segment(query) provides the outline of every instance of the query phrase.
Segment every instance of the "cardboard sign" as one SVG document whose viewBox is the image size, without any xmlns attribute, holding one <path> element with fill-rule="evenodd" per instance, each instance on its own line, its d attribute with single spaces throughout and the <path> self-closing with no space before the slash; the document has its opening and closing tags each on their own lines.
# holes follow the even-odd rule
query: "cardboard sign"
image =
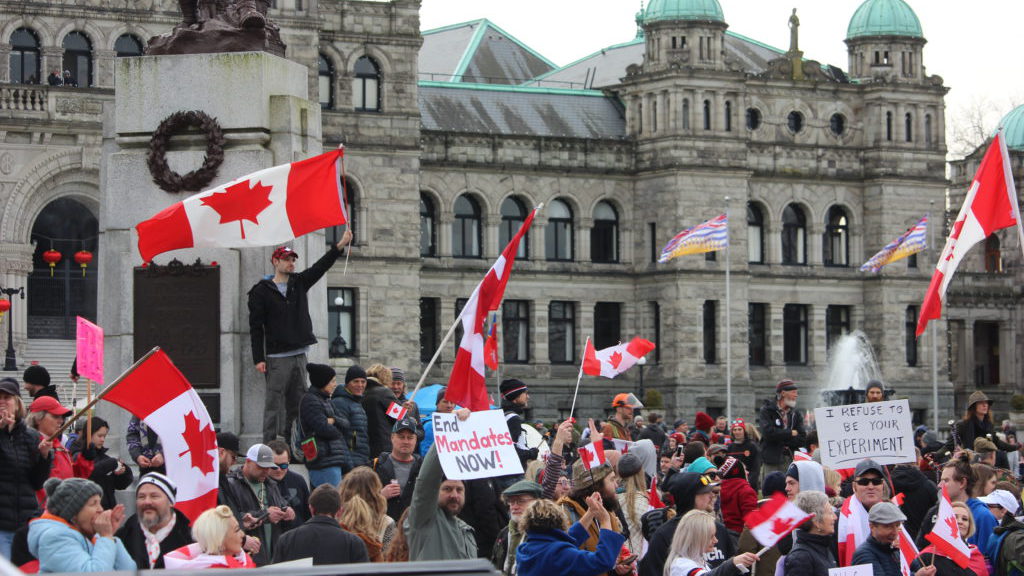
<svg viewBox="0 0 1024 576">
<path fill-rule="evenodd" d="M 78 315 L 77 320 L 76 349 L 77 359 L 77 370 L 80 375 L 102 385 L 104 377 L 104 336 L 102 328 Z"/>
<path fill-rule="evenodd" d="M 844 567 L 832 568 L 828 570 L 828 576 L 873 576 L 873 564 L 864 564 L 862 565 L 857 565 Z"/>
<path fill-rule="evenodd" d="M 913 439 L 913 429 L 908 399 L 901 400 L 817 408 L 814 412 L 817 425 L 822 464 L 836 469 L 853 468 L 860 461 L 870 458 L 883 465 L 904 463 L 916 461 Z"/>
<path fill-rule="evenodd" d="M 435 441 L 441 466 L 449 479 L 466 480 L 524 473 L 503 413 L 500 409 L 475 412 L 465 421 L 459 421 L 454 413 L 434 413 L 432 417 Z"/>
</svg>

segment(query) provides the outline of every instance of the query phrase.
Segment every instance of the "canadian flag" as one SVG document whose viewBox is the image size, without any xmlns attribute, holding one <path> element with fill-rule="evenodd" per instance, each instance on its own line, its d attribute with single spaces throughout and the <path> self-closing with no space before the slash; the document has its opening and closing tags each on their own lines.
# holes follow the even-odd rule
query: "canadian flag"
<svg viewBox="0 0 1024 576">
<path fill-rule="evenodd" d="M 661 499 L 657 487 L 657 476 L 652 477 L 648 498 L 650 507 L 657 509 L 665 508 L 666 506 Z"/>
<path fill-rule="evenodd" d="M 805 449 L 801 448 L 793 453 L 793 461 L 813 461 L 812 455 L 808 454 Z"/>
<path fill-rule="evenodd" d="M 283 243 L 318 229 L 344 224 L 348 221 L 341 183 L 339 165 L 344 150 L 339 149 L 304 160 L 255 172 L 210 190 L 198 193 L 168 207 L 137 225 L 139 253 L 145 263 L 157 255 L 171 250 L 196 247 L 259 247 Z"/>
<path fill-rule="evenodd" d="M 210 416 L 195 390 L 162 350 L 157 349 L 149 357 L 124 376 L 102 398 L 127 410 L 139 418 L 159 436 L 162 445 L 167 475 L 177 486 L 177 502 L 174 506 L 194 521 L 204 511 L 216 505 L 218 488 L 218 460 L 216 436 Z"/>
<path fill-rule="evenodd" d="M 813 517 L 813 514 L 808 514 L 787 499 L 783 493 L 776 493 L 771 499 L 760 507 L 747 514 L 744 520 L 751 533 L 760 544 L 765 547 L 774 546 L 777 542 L 797 528 L 804 522 Z"/>
<path fill-rule="evenodd" d="M 898 545 L 900 552 L 901 573 L 905 576 L 911 576 L 912 572 L 910 567 L 914 560 L 919 556 L 919 552 L 912 538 L 907 530 L 905 525 L 902 525 L 900 534 L 898 538 Z"/>
<path fill-rule="evenodd" d="M 598 440 L 590 443 L 578 449 L 579 454 L 585 468 L 588 469 L 605 464 L 606 459 L 602 443 Z"/>
<path fill-rule="evenodd" d="M 485 365 L 492 370 L 497 370 L 499 365 L 498 358 L 498 339 L 496 331 L 497 323 L 496 317 L 490 325 L 484 347 L 485 359 Z"/>
<path fill-rule="evenodd" d="M 1016 192 L 1010 165 L 1010 159 L 1001 130 L 996 135 L 983 158 L 957 218 L 953 225 L 923 301 L 916 331 L 917 337 L 923 333 L 929 321 L 940 317 L 942 305 L 949 284 L 956 269 L 971 247 L 980 242 L 996 231 L 1016 225 L 1022 249 L 1024 251 L 1024 229 L 1022 229 Z"/>
<path fill-rule="evenodd" d="M 621 344 L 597 351 L 588 337 L 586 344 L 582 369 L 585 374 L 601 376 L 608 378 L 612 378 L 624 372 L 637 363 L 639 359 L 655 348 L 654 343 L 636 336 L 627 344 Z"/>
<path fill-rule="evenodd" d="M 408 410 L 403 406 L 395 402 L 391 402 L 386 411 L 386 415 L 396 420 L 400 420 L 405 417 Z"/>
<path fill-rule="evenodd" d="M 530 227 L 537 212 L 535 208 L 527 217 L 516 234 L 511 240 L 467 301 L 459 317 L 463 328 L 463 335 L 449 379 L 445 397 L 455 404 L 476 411 L 488 410 L 491 404 L 486 389 L 483 324 L 488 313 L 497 309 L 501 302 L 512 270 L 520 241 Z"/>
<path fill-rule="evenodd" d="M 970 558 L 970 550 L 967 544 L 961 536 L 946 487 L 943 485 L 937 516 L 932 531 L 924 536 L 932 544 L 938 552 L 950 558 L 963 568 L 967 568 Z"/>
<path fill-rule="evenodd" d="M 838 549 L 839 555 L 838 564 L 843 567 L 851 565 L 853 555 L 857 547 L 866 540 L 868 533 L 868 512 L 856 497 L 850 496 L 845 499 L 841 508 L 838 523 Z"/>
</svg>

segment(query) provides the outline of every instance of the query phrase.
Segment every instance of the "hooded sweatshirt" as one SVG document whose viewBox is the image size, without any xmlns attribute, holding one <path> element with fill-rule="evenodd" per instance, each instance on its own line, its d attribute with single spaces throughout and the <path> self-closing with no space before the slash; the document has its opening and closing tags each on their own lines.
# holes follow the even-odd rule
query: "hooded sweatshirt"
<svg viewBox="0 0 1024 576">
<path fill-rule="evenodd" d="M 823 470 L 820 464 L 812 461 L 794 461 L 787 471 L 787 476 L 792 477 L 800 483 L 800 491 L 814 491 L 825 492 L 825 484 Z"/>
</svg>

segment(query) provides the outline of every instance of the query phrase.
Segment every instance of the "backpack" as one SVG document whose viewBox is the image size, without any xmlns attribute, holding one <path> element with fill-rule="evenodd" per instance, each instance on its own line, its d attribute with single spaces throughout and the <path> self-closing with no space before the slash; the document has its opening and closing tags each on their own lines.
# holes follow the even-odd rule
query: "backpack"
<svg viewBox="0 0 1024 576">
<path fill-rule="evenodd" d="M 1000 534 L 994 535 L 988 547 L 989 557 L 993 562 L 993 574 L 1003 576 L 1024 576 L 1024 530 L 1015 530 L 1013 531 L 1004 531 Z M 1007 536 L 1011 537 L 1007 543 Z"/>
</svg>

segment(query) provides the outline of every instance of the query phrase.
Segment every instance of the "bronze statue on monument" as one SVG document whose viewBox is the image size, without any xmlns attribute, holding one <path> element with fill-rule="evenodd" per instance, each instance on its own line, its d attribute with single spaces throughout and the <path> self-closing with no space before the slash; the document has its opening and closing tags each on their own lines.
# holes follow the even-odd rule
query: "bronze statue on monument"
<svg viewBox="0 0 1024 576">
<path fill-rule="evenodd" d="M 183 19 L 171 32 L 150 38 L 146 50 L 146 55 L 190 54 L 256 51 L 263 51 L 284 57 L 285 46 L 280 37 L 279 28 L 268 16 L 269 0 L 178 0 Z"/>
</svg>

